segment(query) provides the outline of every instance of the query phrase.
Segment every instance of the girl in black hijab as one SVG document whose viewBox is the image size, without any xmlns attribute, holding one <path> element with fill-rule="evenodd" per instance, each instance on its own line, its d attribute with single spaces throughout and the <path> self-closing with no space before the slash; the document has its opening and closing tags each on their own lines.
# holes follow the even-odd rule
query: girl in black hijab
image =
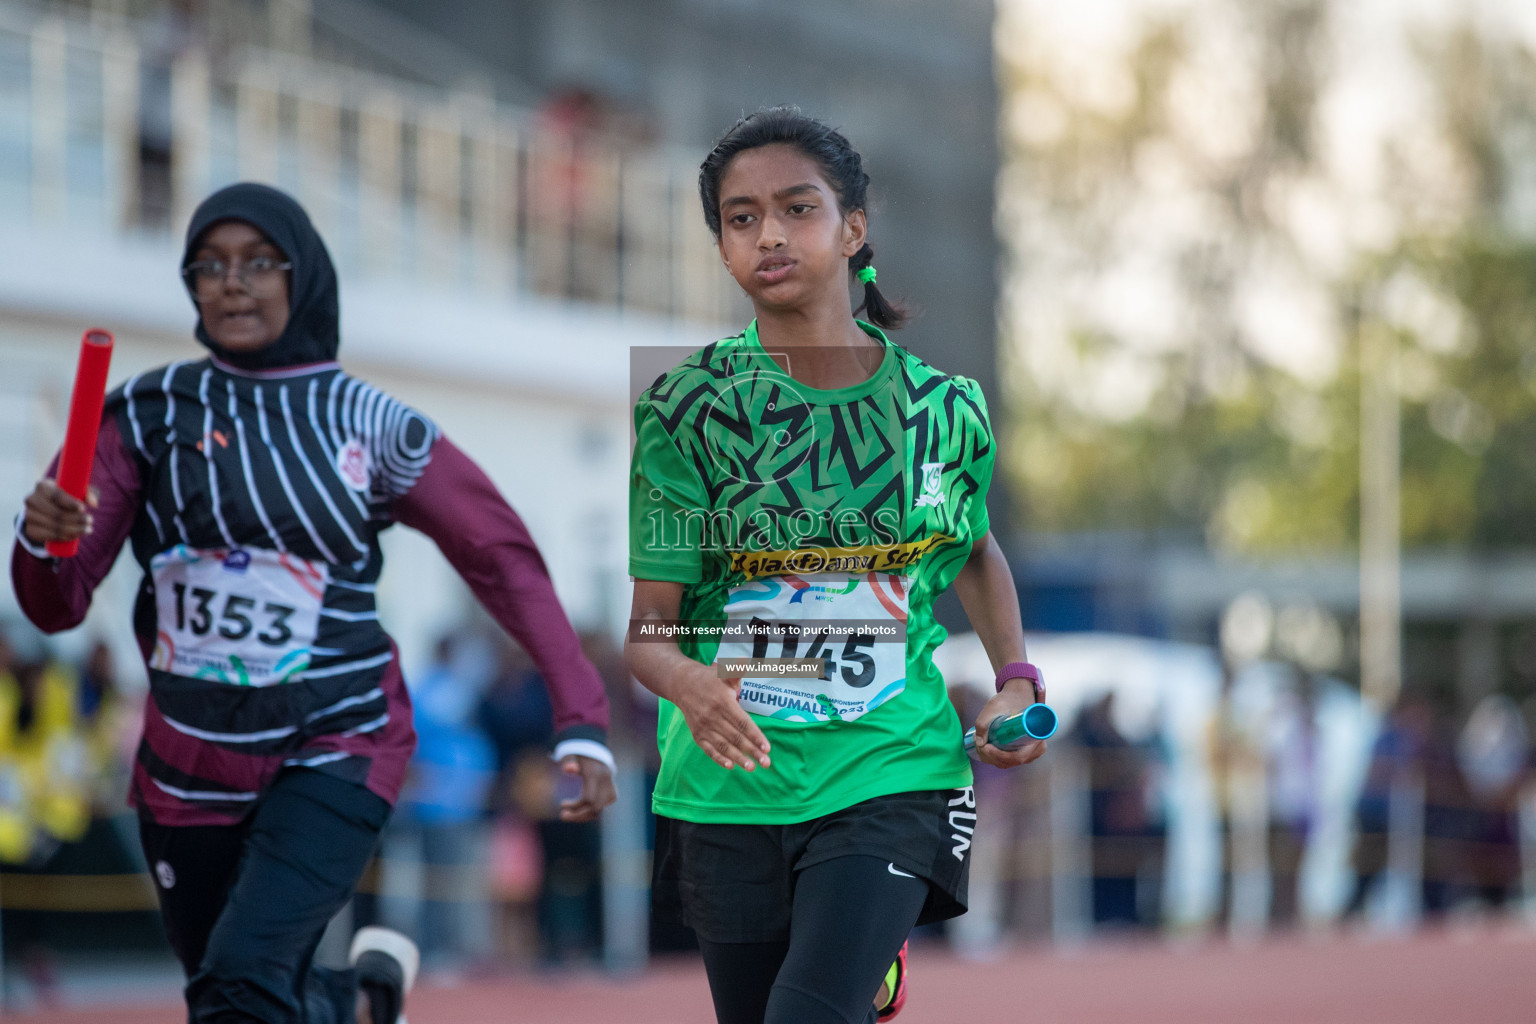
<svg viewBox="0 0 1536 1024">
<path fill-rule="evenodd" d="M 533 655 L 550 690 L 557 729 L 553 756 L 582 782 L 581 794 L 561 806 L 564 820 L 591 820 L 614 798 L 604 690 L 558 602 L 542 559 L 522 522 L 483 473 L 422 414 L 340 369 L 337 281 L 326 247 L 297 201 L 272 187 L 242 182 L 219 191 L 198 206 L 187 233 L 181 273 L 198 314 L 196 336 L 211 354 L 136 375 L 107 398 L 88 505 L 40 480 L 19 518 L 11 571 L 20 603 L 32 622 L 50 633 L 77 625 L 125 540 L 145 573 L 133 618 L 149 674 L 150 694 L 131 790 L 168 935 L 186 971 L 189 1020 L 329 1024 L 352 1020 L 358 986 L 367 994 L 374 1024 L 394 1024 L 417 967 L 411 941 L 386 929 L 364 928 L 353 941 L 353 971 L 313 967 L 312 956 L 327 922 L 349 900 L 399 792 L 416 739 L 397 651 L 377 620 L 374 595 L 382 564 L 378 534 L 397 521 L 430 535 L 493 616 Z M 53 559 L 45 543 L 80 538 L 77 558 Z"/>
</svg>

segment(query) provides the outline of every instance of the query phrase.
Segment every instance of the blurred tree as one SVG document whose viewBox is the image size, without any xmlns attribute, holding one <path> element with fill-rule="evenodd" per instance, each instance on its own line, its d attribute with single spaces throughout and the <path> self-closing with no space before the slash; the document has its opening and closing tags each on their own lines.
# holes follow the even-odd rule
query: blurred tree
<svg viewBox="0 0 1536 1024">
<path fill-rule="evenodd" d="M 1225 550 L 1335 549 L 1356 539 L 1358 489 L 1358 339 L 1361 331 L 1391 331 L 1401 350 L 1404 539 L 1408 544 L 1536 544 L 1536 192 L 1536 88 L 1536 61 L 1514 33 L 1493 22 L 1365 22 L 1356 6 L 1330 0 L 1193 0 L 1179 4 L 1130 4 L 1113 29 L 1087 34 L 1038 0 L 1006 0 L 997 30 L 1006 106 L 1000 216 L 1015 268 L 1009 279 L 1004 372 L 1013 398 L 1008 470 L 1033 530 L 1124 529 L 1194 531 Z"/>
</svg>

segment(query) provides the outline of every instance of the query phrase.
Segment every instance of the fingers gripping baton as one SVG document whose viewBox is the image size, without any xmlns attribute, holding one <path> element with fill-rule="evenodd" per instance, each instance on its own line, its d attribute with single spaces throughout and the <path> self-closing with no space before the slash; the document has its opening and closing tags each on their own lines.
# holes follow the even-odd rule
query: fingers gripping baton
<svg viewBox="0 0 1536 1024">
<path fill-rule="evenodd" d="M 988 742 L 1001 749 L 1012 750 L 1032 741 L 1047 739 L 1055 733 L 1058 725 L 1058 717 L 1050 706 L 1042 702 L 1033 704 L 1021 712 L 992 720 L 988 729 Z M 965 751 L 975 757 L 975 728 L 966 731 L 964 739 Z"/>
<path fill-rule="evenodd" d="M 70 405 L 65 439 L 60 458 L 56 483 L 62 490 L 83 501 L 87 498 L 114 339 L 109 331 L 91 328 L 84 333 Z M 78 540 L 47 542 L 48 553 L 57 557 L 73 557 L 78 551 Z"/>
</svg>

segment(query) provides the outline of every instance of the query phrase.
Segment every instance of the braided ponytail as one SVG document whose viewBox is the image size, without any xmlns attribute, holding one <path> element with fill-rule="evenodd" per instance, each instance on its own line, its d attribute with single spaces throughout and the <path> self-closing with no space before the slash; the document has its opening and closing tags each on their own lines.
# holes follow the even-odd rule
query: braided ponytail
<svg viewBox="0 0 1536 1024">
<path fill-rule="evenodd" d="M 907 321 L 910 315 L 903 307 L 888 300 L 877 287 L 873 262 L 874 252 L 872 247 L 867 241 L 850 260 L 850 272 L 863 284 L 863 300 L 854 312 L 864 312 L 869 323 L 886 330 L 900 329 Z"/>
<path fill-rule="evenodd" d="M 840 132 L 790 106 L 766 108 L 742 118 L 722 137 L 701 165 L 699 179 L 700 196 L 707 224 L 718 242 L 722 231 L 719 186 L 732 160 L 744 151 L 774 144 L 790 144 L 816 163 L 836 195 L 840 212 L 846 214 L 855 210 L 867 210 L 868 175 L 863 169 L 861 156 Z M 901 328 L 910 317 L 904 308 L 886 298 L 875 285 L 872 246 L 866 242 L 849 261 L 849 271 L 863 282 L 863 300 L 854 312 L 864 312 L 869 323 L 886 330 Z"/>
</svg>

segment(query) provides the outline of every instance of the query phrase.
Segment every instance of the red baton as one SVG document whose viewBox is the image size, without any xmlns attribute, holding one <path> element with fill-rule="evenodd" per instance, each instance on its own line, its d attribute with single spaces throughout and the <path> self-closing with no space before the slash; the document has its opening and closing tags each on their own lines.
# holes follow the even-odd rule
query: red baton
<svg viewBox="0 0 1536 1024">
<path fill-rule="evenodd" d="M 56 483 L 64 491 L 81 500 L 86 501 L 105 395 L 107 376 L 114 344 L 113 334 L 103 329 L 90 329 L 84 332 L 76 376 L 71 398 L 66 435 L 59 463 Z M 78 552 L 78 540 L 50 541 L 45 545 L 49 553 L 57 557 L 72 557 Z"/>
</svg>

